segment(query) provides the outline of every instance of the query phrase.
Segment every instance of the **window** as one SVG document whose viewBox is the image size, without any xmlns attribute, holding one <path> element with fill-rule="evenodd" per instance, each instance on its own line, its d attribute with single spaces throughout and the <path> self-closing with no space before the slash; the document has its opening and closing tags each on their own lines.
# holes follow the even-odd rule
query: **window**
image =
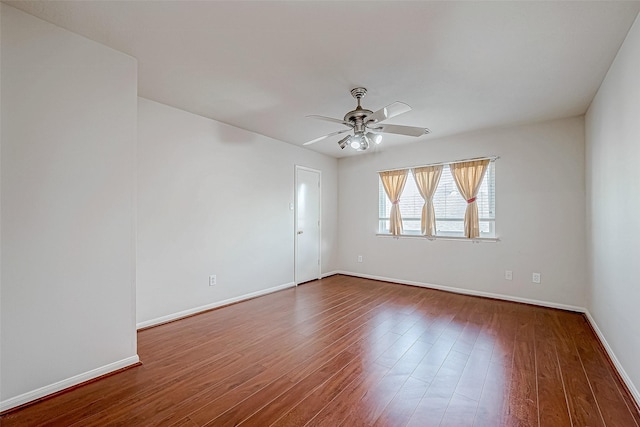
<svg viewBox="0 0 640 427">
<path fill-rule="evenodd" d="M 433 200 L 436 219 L 436 236 L 464 237 L 464 218 L 467 202 L 459 193 L 448 165 L 445 163 Z M 480 232 L 480 238 L 495 238 L 495 158 L 490 162 L 476 198 L 478 209 Z M 421 235 L 421 217 L 424 201 L 418 190 L 413 174 L 409 172 L 404 189 L 400 197 L 399 206 L 402 218 L 403 228 L 403 235 Z M 388 235 L 391 203 L 387 197 L 379 178 L 379 233 Z"/>
</svg>

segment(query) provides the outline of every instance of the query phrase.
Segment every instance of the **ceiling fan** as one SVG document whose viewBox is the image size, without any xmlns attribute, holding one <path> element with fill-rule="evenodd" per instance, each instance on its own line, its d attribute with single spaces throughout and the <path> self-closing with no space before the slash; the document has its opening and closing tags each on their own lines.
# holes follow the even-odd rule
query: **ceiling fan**
<svg viewBox="0 0 640 427">
<path fill-rule="evenodd" d="M 357 101 L 356 109 L 347 113 L 342 120 L 318 115 L 311 115 L 306 117 L 343 124 L 349 128 L 333 132 L 305 143 L 302 145 L 310 145 L 329 137 L 353 131 L 353 135 L 349 135 L 337 142 L 342 150 L 348 145 L 357 151 L 364 151 L 375 144 L 379 144 L 382 140 L 382 133 L 396 134 L 417 137 L 430 133 L 430 129 L 418 127 L 388 124 L 381 124 L 383 121 L 411 110 L 410 106 L 401 102 L 395 102 L 375 112 L 361 107 L 361 99 L 367 94 L 367 88 L 358 87 L 351 90 L 351 94 Z"/>
</svg>

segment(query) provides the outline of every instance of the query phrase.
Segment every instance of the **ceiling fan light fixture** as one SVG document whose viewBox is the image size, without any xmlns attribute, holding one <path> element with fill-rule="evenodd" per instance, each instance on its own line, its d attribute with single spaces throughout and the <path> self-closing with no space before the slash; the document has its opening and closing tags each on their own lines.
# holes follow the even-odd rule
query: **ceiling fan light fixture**
<svg viewBox="0 0 640 427">
<path fill-rule="evenodd" d="M 370 141 L 371 142 L 376 144 L 380 144 L 382 141 L 382 135 L 373 133 L 368 131 L 366 135 Z"/>
<path fill-rule="evenodd" d="M 368 149 L 370 145 L 371 141 L 367 135 L 363 133 L 359 135 L 359 139 L 358 137 L 359 142 L 358 146 L 355 147 L 351 146 L 357 150 L 355 151 L 364 151 Z"/>
<path fill-rule="evenodd" d="M 338 141 L 338 144 L 341 149 L 344 149 L 348 144 L 349 146 L 350 140 L 353 138 L 351 137 L 353 136 L 349 135 L 344 138 Z"/>
<path fill-rule="evenodd" d="M 349 145 L 350 143 L 351 148 L 358 150 L 359 149 L 361 145 L 362 138 L 360 135 L 356 135 L 352 137 L 351 137 L 350 141 Z"/>
</svg>

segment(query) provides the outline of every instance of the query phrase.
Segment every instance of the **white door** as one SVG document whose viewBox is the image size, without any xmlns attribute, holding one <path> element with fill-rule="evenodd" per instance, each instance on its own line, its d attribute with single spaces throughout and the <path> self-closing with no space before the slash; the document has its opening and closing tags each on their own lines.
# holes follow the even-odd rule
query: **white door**
<svg viewBox="0 0 640 427">
<path fill-rule="evenodd" d="M 297 284 L 320 278 L 320 172 L 312 169 L 296 166 L 296 195 L 295 230 L 295 283 Z"/>
</svg>

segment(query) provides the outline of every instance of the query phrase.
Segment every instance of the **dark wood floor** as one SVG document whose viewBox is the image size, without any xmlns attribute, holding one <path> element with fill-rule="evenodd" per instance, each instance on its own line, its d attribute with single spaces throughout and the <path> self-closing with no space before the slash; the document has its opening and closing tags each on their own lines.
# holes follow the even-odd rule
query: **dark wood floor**
<svg viewBox="0 0 640 427">
<path fill-rule="evenodd" d="M 139 332 L 139 354 L 144 364 L 9 414 L 0 420 L 3 427 L 21 425 L 92 426 L 115 425 L 148 426 L 163 425 L 334 426 L 640 426 L 640 416 L 583 317 L 579 314 L 349 277 L 335 276 Z"/>
</svg>

